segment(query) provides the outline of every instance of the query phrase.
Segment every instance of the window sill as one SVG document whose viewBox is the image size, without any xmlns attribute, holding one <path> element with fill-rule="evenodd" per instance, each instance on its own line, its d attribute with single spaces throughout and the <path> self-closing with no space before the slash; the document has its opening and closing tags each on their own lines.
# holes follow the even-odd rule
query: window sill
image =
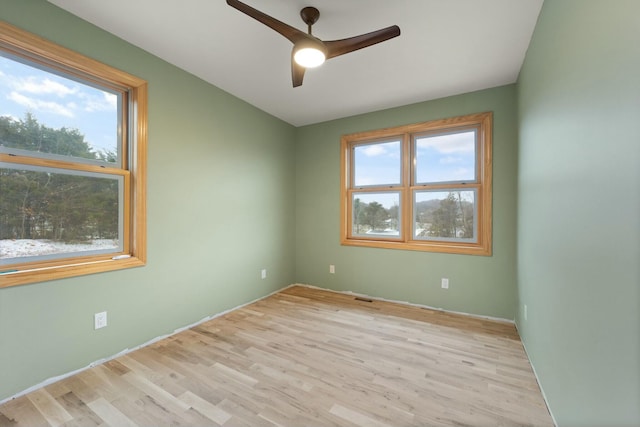
<svg viewBox="0 0 640 427">
<path fill-rule="evenodd" d="M 342 239 L 341 245 L 348 246 L 379 248 L 401 250 L 405 250 L 429 252 L 472 255 L 485 256 L 492 256 L 492 251 L 489 245 L 456 243 L 450 242 L 414 242 L 382 241 L 378 240 L 358 239 L 350 238 L 352 239 Z"/>
<path fill-rule="evenodd" d="M 93 257 L 89 260 L 82 258 L 73 258 L 65 260 L 65 265 L 60 265 L 59 260 L 56 266 L 45 263 L 35 265 L 33 263 L 21 270 L 19 265 L 9 266 L 5 268 L 0 268 L 5 273 L 0 273 L 0 288 L 47 281 L 111 271 L 144 266 L 146 263 L 141 259 L 133 256 L 124 258 L 109 256 L 103 259 L 97 259 Z"/>
</svg>

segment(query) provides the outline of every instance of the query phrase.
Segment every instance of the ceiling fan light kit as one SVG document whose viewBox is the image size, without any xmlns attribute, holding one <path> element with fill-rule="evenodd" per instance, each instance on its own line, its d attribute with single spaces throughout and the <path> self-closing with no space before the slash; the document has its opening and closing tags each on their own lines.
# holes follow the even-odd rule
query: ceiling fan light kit
<svg viewBox="0 0 640 427">
<path fill-rule="evenodd" d="M 327 53 L 327 50 L 321 42 L 315 43 L 307 39 L 303 39 L 294 46 L 294 59 L 297 64 L 306 68 L 314 68 L 319 66 L 325 62 Z"/>
<path fill-rule="evenodd" d="M 227 0 L 228 5 L 253 18 L 274 30 L 286 38 L 294 44 L 291 61 L 293 88 L 302 85 L 305 69 L 319 66 L 328 59 L 376 44 L 390 39 L 400 35 L 400 28 L 396 25 L 361 35 L 344 39 L 324 42 L 311 34 L 312 25 L 318 20 L 320 13 L 315 7 L 306 7 L 301 10 L 300 15 L 308 27 L 308 34 L 288 25 L 248 5 L 237 0 Z"/>
</svg>

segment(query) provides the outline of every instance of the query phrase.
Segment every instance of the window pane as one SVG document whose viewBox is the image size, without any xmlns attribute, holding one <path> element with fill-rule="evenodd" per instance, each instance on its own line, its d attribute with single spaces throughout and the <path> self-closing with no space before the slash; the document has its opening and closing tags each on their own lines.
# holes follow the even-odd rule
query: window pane
<svg viewBox="0 0 640 427">
<path fill-rule="evenodd" d="M 8 54 L 0 52 L 0 108 L 0 152 L 21 154 L 17 150 L 25 150 L 32 154 L 37 152 L 39 157 L 54 158 L 62 156 L 67 158 L 86 159 L 90 162 L 101 162 L 118 163 L 120 116 L 122 96 L 119 92 L 105 89 L 100 89 L 71 78 L 50 72 L 17 60 Z"/>
<path fill-rule="evenodd" d="M 119 207 L 122 203 L 123 176 L 103 176 L 87 172 L 55 171 L 51 169 L 21 166 L 17 169 L 3 162 L 0 167 L 0 265 L 93 253 L 112 253 L 122 251 L 122 218 Z"/>
<path fill-rule="evenodd" d="M 476 182 L 476 130 L 468 130 L 463 132 L 415 137 L 416 162 L 415 177 L 416 183 L 421 184 L 441 182 Z"/>
<path fill-rule="evenodd" d="M 397 185 L 401 183 L 401 144 L 399 140 L 397 141 L 356 145 L 354 149 L 354 186 L 357 187 L 377 185 Z"/>
<path fill-rule="evenodd" d="M 465 241 L 476 242 L 476 190 L 458 191 L 416 191 L 414 202 L 414 239 L 432 240 Z"/>
<path fill-rule="evenodd" d="M 353 193 L 352 200 L 352 234 L 355 236 L 379 236 L 400 237 L 400 192 L 383 192 L 381 193 Z"/>
</svg>

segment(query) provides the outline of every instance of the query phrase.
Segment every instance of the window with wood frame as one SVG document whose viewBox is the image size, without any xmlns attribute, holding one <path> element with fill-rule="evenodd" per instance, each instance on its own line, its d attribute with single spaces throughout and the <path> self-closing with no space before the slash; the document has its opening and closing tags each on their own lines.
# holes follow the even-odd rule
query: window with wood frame
<svg viewBox="0 0 640 427">
<path fill-rule="evenodd" d="M 384 129 L 344 135 L 341 141 L 341 244 L 346 245 L 490 256 L 492 252 L 492 147 L 492 113 L 487 112 Z"/>
<path fill-rule="evenodd" d="M 0 129 L 0 287 L 4 287 L 139 266 L 146 263 L 146 207 L 147 83 L 143 80 L 84 56 L 5 23 L 0 23 Z"/>
</svg>

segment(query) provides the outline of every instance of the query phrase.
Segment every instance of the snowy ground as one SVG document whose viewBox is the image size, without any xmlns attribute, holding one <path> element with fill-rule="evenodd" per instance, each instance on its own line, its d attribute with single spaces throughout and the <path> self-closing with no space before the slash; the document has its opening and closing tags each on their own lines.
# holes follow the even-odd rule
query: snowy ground
<svg viewBox="0 0 640 427">
<path fill-rule="evenodd" d="M 2 239 L 0 242 L 0 259 L 13 258 L 27 256 L 37 256 L 53 254 L 76 252 L 94 250 L 109 249 L 113 249 L 117 250 L 119 243 L 115 240 L 108 240 L 104 239 L 96 240 L 91 240 L 90 243 L 73 244 L 69 244 L 62 242 L 47 240 L 17 239 Z"/>
</svg>

